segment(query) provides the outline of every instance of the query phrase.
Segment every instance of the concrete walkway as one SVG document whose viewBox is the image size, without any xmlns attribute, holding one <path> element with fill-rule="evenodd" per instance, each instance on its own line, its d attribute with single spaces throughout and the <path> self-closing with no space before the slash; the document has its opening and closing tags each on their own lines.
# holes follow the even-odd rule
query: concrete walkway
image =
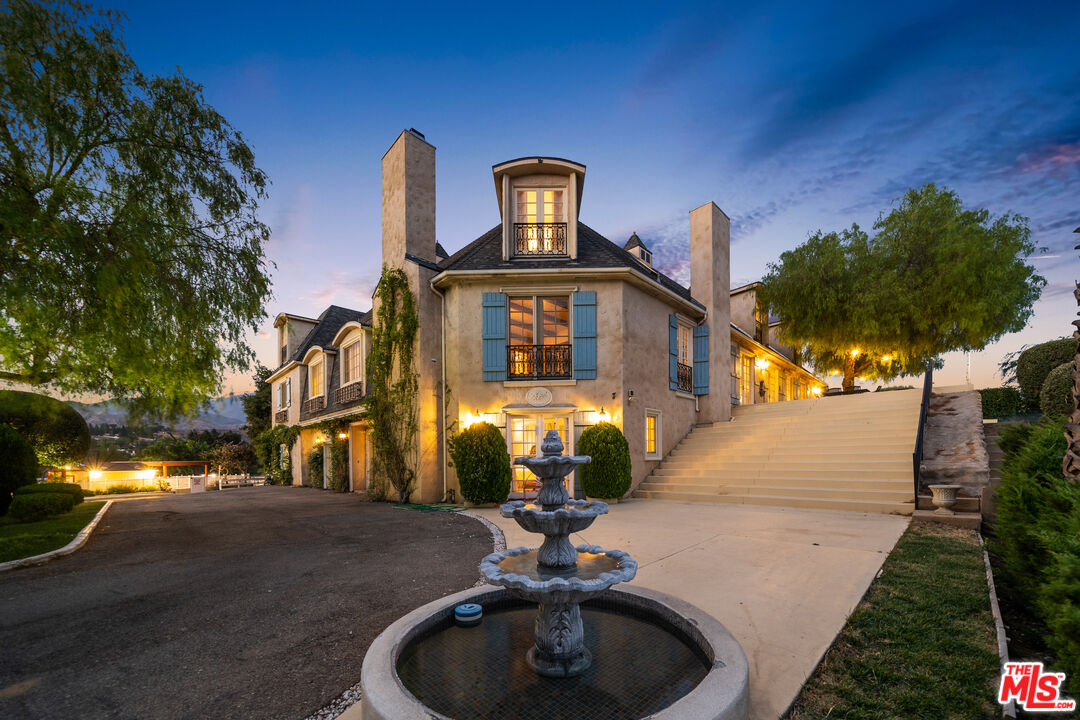
<svg viewBox="0 0 1080 720">
<path fill-rule="evenodd" d="M 866 590 L 910 520 L 906 517 L 879 514 L 635 499 L 612 506 L 609 515 L 598 518 L 591 528 L 570 538 L 575 545 L 585 543 L 626 550 L 640 563 L 634 584 L 670 593 L 691 602 L 720 620 L 740 642 L 750 663 L 751 719 L 773 720 L 786 710 Z M 537 538 L 491 508 L 474 510 L 498 525 L 505 533 L 508 547 L 539 545 Z"/>
</svg>

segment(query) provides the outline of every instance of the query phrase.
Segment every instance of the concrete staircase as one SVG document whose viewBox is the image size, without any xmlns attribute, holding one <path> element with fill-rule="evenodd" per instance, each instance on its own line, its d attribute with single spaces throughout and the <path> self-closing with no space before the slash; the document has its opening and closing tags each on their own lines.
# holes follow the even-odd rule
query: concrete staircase
<svg viewBox="0 0 1080 720">
<path fill-rule="evenodd" d="M 697 426 L 633 492 L 635 497 L 887 513 L 910 515 L 913 511 L 912 459 L 921 399 L 920 389 L 819 398 L 733 408 L 733 422 Z"/>
</svg>

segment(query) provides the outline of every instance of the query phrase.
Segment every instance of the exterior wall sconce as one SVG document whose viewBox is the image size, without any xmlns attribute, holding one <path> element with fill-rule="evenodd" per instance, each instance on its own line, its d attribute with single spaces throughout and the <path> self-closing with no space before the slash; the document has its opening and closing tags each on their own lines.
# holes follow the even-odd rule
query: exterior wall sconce
<svg viewBox="0 0 1080 720">
<path fill-rule="evenodd" d="M 316 437 L 314 441 L 315 444 L 321 444 L 325 441 L 323 437 Z"/>
<path fill-rule="evenodd" d="M 759 359 L 755 360 L 755 367 L 760 370 L 766 370 L 769 366 L 769 360 L 764 358 Z"/>
<path fill-rule="evenodd" d="M 811 388 L 811 393 L 816 396 L 820 396 L 822 394 L 822 390 L 821 386 L 815 386 Z"/>
<path fill-rule="evenodd" d="M 346 432 L 341 432 L 338 434 L 338 438 L 343 440 L 348 438 L 348 433 Z"/>
<path fill-rule="evenodd" d="M 634 390 L 629 390 L 628 395 L 628 402 L 632 402 L 634 400 L 635 396 Z"/>
</svg>

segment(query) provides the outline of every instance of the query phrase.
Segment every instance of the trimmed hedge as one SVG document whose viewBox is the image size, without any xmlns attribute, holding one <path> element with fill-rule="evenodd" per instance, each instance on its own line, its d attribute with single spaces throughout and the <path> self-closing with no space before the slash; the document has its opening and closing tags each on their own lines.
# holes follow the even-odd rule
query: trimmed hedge
<svg viewBox="0 0 1080 720">
<path fill-rule="evenodd" d="M 1078 344 L 1075 339 L 1066 337 L 1042 343 L 1026 349 L 1017 357 L 1016 370 L 1017 380 L 1026 405 L 1029 410 L 1038 410 L 1041 389 L 1049 373 L 1061 364 L 1075 359 Z"/>
<path fill-rule="evenodd" d="M 47 492 L 16 495 L 12 500 L 8 513 L 12 517 L 21 522 L 33 522 L 43 520 L 49 517 L 62 514 L 70 511 L 74 505 L 71 494 L 63 492 Z"/>
<path fill-rule="evenodd" d="M 1073 383 L 1073 372 L 1075 368 L 1075 360 L 1070 360 L 1054 368 L 1046 377 L 1039 394 L 1039 408 L 1046 418 L 1069 415 L 1073 409 L 1073 399 L 1072 395 Z"/>
<path fill-rule="evenodd" d="M 1001 418 L 1014 417 L 1024 413 L 1024 405 L 1022 395 L 1018 387 L 1008 387 L 988 388 L 980 389 L 983 418 Z"/>
<path fill-rule="evenodd" d="M 618 427 L 610 423 L 603 422 L 592 426 L 584 430 L 576 448 L 578 454 L 590 456 L 593 462 L 578 467 L 579 478 L 581 486 L 587 496 L 602 499 L 616 499 L 622 497 L 630 488 L 632 480 L 631 465 L 628 441 Z"/>
<path fill-rule="evenodd" d="M 1080 486 L 1062 477 L 1061 465 L 1066 445 L 1061 418 L 1045 420 L 1021 430 L 1012 430 L 1000 445 L 1005 451 L 1001 484 L 996 492 L 997 514 L 994 528 L 996 539 L 991 546 L 1001 558 L 1005 574 L 1029 609 L 1047 623 L 1048 633 L 1044 640 L 1057 656 L 1056 669 L 1065 672 L 1069 693 L 1080 693 Z"/>
<path fill-rule="evenodd" d="M 450 439 L 450 450 L 452 462 L 457 474 L 461 494 L 464 499 L 475 504 L 500 503 L 508 499 L 511 483 L 511 464 L 504 436 L 495 425 L 482 421 L 465 429 Z"/>
<path fill-rule="evenodd" d="M 8 425 L 0 425 L 0 516 L 7 512 L 12 501 L 12 494 L 19 487 L 33 483 L 37 475 L 39 467 L 37 457 L 32 447 L 24 437 Z"/>
<path fill-rule="evenodd" d="M 16 496 L 20 495 L 42 493 L 54 493 L 58 492 L 70 494 L 73 499 L 73 503 L 77 505 L 83 501 L 83 490 L 78 484 L 70 483 L 36 483 L 19 487 L 15 492 Z"/>
</svg>

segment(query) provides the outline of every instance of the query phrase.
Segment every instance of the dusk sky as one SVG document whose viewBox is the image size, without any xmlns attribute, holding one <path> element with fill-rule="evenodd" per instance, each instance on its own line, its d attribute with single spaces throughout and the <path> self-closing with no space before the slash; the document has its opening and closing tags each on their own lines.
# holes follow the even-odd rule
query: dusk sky
<svg viewBox="0 0 1080 720">
<path fill-rule="evenodd" d="M 1028 329 L 971 356 L 971 378 L 977 387 L 997 385 L 996 365 L 1007 351 L 1068 333 L 1077 309 L 1072 297 L 1080 216 L 1080 3 L 1073 2 L 783 3 L 676 4 L 504 3 L 484 8 L 462 3 L 380 5 L 342 9 L 292 3 L 113 3 L 128 16 L 127 47 L 146 73 L 168 73 L 175 67 L 205 86 L 206 99 L 243 133 L 274 183 L 262 217 L 273 229 L 274 297 L 266 310 L 316 316 L 330 303 L 367 310 L 380 268 L 380 158 L 403 128 L 415 127 L 437 147 L 437 236 L 452 253 L 499 222 L 490 166 L 523 155 L 563 156 L 588 166 L 580 219 L 620 245 L 635 230 L 654 251 L 657 265 L 687 283 L 689 210 L 712 199 L 732 217 L 732 284 L 755 281 L 778 256 L 817 229 L 837 230 L 856 222 L 867 228 L 908 188 L 932 181 L 956 189 L 967 205 L 1025 215 L 1044 254 L 1031 261 L 1049 281 Z M 964 356 L 948 356 L 936 383 L 964 382 Z M 273 363 L 270 318 L 255 343 L 263 363 Z M 252 382 L 230 377 L 225 391 L 246 392 Z"/>
</svg>

